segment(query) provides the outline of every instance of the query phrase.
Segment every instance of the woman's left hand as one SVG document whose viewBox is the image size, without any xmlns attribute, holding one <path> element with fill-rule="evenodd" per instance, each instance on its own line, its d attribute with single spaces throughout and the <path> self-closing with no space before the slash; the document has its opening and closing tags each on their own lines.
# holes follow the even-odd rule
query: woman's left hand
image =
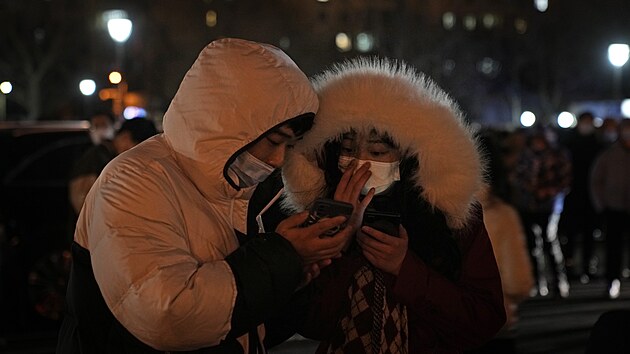
<svg viewBox="0 0 630 354">
<path fill-rule="evenodd" d="M 363 254 L 370 263 L 381 270 L 394 275 L 398 275 L 402 264 L 408 249 L 408 236 L 406 231 L 402 225 L 399 225 L 399 237 L 393 236 L 387 234 L 367 226 L 363 226 L 357 236 L 358 243 L 362 249 Z"/>
</svg>

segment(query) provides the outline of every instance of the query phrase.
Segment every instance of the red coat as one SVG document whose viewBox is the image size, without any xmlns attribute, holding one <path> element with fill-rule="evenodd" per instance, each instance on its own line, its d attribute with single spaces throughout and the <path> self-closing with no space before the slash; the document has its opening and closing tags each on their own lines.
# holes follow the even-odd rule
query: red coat
<svg viewBox="0 0 630 354">
<path fill-rule="evenodd" d="M 393 294 L 394 298 L 408 308 L 409 353 L 458 353 L 481 345 L 493 337 L 503 325 L 506 319 L 504 310 L 500 277 L 489 238 L 482 220 L 481 213 L 477 213 L 465 229 L 456 233 L 463 254 L 461 275 L 455 283 L 429 267 L 411 250 L 408 251 L 398 276 L 387 279 L 387 291 Z M 341 309 L 348 304 L 347 290 L 354 272 L 362 261 L 356 257 L 344 256 L 323 270 L 315 285 L 316 293 L 302 334 L 313 339 L 324 340 L 337 325 Z"/>
</svg>

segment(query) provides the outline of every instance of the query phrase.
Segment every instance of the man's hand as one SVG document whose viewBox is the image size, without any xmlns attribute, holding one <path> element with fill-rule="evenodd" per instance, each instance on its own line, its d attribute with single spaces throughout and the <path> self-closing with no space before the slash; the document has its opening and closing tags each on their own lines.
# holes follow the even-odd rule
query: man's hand
<svg viewBox="0 0 630 354">
<path fill-rule="evenodd" d="M 332 259 L 326 259 L 321 261 L 309 264 L 308 264 L 303 267 L 304 277 L 302 281 L 298 286 L 297 290 L 301 289 L 310 283 L 314 279 L 319 276 L 321 270 L 332 263 Z"/>
<path fill-rule="evenodd" d="M 347 226 L 333 236 L 325 236 L 326 232 L 346 222 L 346 216 L 339 216 L 331 218 L 323 218 L 316 223 L 307 227 L 301 227 L 308 217 L 307 211 L 294 215 L 282 221 L 277 227 L 276 232 L 290 242 L 302 259 L 304 264 L 310 264 L 315 263 L 329 259 L 339 257 L 344 246 L 353 233 L 350 227 Z"/>
<path fill-rule="evenodd" d="M 408 234 L 402 225 L 399 225 L 399 231 L 400 237 L 397 237 L 389 235 L 367 226 L 363 226 L 358 234 L 357 239 L 358 243 L 363 250 L 363 254 L 369 262 L 377 268 L 394 275 L 398 275 L 403 261 L 406 255 L 408 248 Z"/>
</svg>

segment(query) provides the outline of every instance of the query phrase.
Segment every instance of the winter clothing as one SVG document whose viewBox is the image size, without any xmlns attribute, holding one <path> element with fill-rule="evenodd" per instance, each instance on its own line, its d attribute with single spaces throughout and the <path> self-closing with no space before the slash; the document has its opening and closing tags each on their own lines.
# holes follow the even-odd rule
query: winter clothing
<svg viewBox="0 0 630 354">
<path fill-rule="evenodd" d="M 591 178 L 591 189 L 593 201 L 597 210 L 603 212 L 606 235 L 606 279 L 610 285 L 616 279 L 621 279 L 621 270 L 624 247 L 623 246 L 623 234 L 630 230 L 630 148 L 625 147 L 621 138 L 620 140 L 609 147 L 597 158 L 593 167 Z"/>
<path fill-rule="evenodd" d="M 492 194 L 486 194 L 482 200 L 484 223 L 490 238 L 501 276 L 505 307 L 507 316 L 506 331 L 516 324 L 518 304 L 529 296 L 530 291 L 534 285 L 531 262 L 529 256 L 522 224 L 518 214 L 514 207 Z"/>
<path fill-rule="evenodd" d="M 164 118 L 164 133 L 154 137 L 115 158 L 103 171 L 87 198 L 78 222 L 73 249 L 75 258 L 68 291 L 68 313 L 61 331 L 58 353 L 81 352 L 141 352 L 198 350 L 205 353 L 257 352 L 258 338 L 265 335 L 261 323 L 283 305 L 293 293 L 302 275 L 301 259 L 286 239 L 272 232 L 240 245 L 237 235 L 244 236 L 248 203 L 254 187 L 241 189 L 227 169 L 235 158 L 271 129 L 295 117 L 313 116 L 319 103 L 307 78 L 286 54 L 272 46 L 234 39 L 222 39 L 210 43 L 201 53 L 185 77 Z"/>
<path fill-rule="evenodd" d="M 591 188 L 593 201 L 595 206 L 598 211 L 602 211 L 608 209 L 630 213 L 630 178 L 630 149 L 624 147 L 620 140 L 603 152 L 597 159 L 593 168 L 591 178 Z"/>
<path fill-rule="evenodd" d="M 387 134 L 404 155 L 400 165 L 401 180 L 385 193 L 375 196 L 369 206 L 381 211 L 400 212 L 402 223 L 409 235 L 409 248 L 397 277 L 385 272 L 386 299 L 403 305 L 408 313 L 408 353 L 441 352 L 453 353 L 478 345 L 491 338 L 505 322 L 500 279 L 490 242 L 483 224 L 481 211 L 475 197 L 483 185 L 481 161 L 473 134 L 464 121 L 461 113 L 449 97 L 427 78 L 401 63 L 376 59 L 358 59 L 336 66 L 313 80 L 320 99 L 320 108 L 312 128 L 289 156 L 282 170 L 285 187 L 285 207 L 294 210 L 305 210 L 317 197 L 330 196 L 329 173 L 336 168 L 338 155 L 331 154 L 327 147 L 329 142 L 338 141 L 343 134 L 352 130 L 365 133 L 374 129 L 380 134 Z M 353 245 L 345 255 L 324 269 L 313 285 L 315 294 L 310 311 L 310 317 L 302 331 L 303 335 L 323 341 L 318 352 L 326 352 L 329 343 L 337 341 L 341 319 L 349 313 L 349 288 L 359 269 L 369 263 Z"/>
</svg>

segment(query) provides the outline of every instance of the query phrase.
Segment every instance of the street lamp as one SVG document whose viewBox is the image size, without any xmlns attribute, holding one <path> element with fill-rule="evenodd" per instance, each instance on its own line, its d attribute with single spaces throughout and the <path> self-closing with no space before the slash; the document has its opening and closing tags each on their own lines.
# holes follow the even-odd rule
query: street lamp
<svg viewBox="0 0 630 354">
<path fill-rule="evenodd" d="M 131 35 L 133 26 L 132 21 L 127 17 L 127 13 L 122 10 L 110 10 L 103 13 L 103 18 L 106 20 L 108 32 L 110 36 L 116 43 L 116 63 L 119 69 L 121 68 L 124 47 L 123 45 Z"/>
<path fill-rule="evenodd" d="M 6 95 L 10 93 L 12 90 L 12 85 L 9 81 L 5 81 L 1 83 L 0 84 L 0 93 L 1 91 L 0 98 L 0 121 L 2 121 L 6 120 Z"/>
<path fill-rule="evenodd" d="M 132 21 L 127 17 L 127 13 L 123 10 L 111 10 L 104 13 L 102 17 L 106 20 L 108 32 L 110 36 L 116 43 L 116 65 L 117 69 L 123 72 L 124 44 L 127 41 L 131 34 L 133 26 Z M 120 72 L 113 72 L 109 78 L 111 83 L 117 85 L 118 91 L 116 94 L 116 99 L 113 100 L 113 110 L 118 119 L 122 116 L 123 108 L 123 99 L 127 89 L 127 84 Z M 119 75 L 111 76 L 115 73 Z"/>
<path fill-rule="evenodd" d="M 622 78 L 622 69 L 628 60 L 630 55 L 630 48 L 627 44 L 615 43 L 608 46 L 608 58 L 610 62 L 614 67 L 613 88 L 613 95 L 615 99 L 621 98 Z"/>
</svg>

